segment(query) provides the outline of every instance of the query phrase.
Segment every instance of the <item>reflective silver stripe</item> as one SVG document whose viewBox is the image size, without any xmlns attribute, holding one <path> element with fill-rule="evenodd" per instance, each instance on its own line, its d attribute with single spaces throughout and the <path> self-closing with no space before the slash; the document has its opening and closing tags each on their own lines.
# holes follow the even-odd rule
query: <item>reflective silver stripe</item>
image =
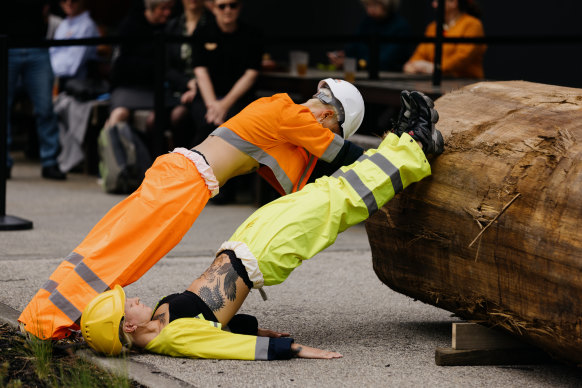
<svg viewBox="0 0 582 388">
<path fill-rule="evenodd" d="M 243 139 L 227 127 L 219 127 L 212 132 L 211 135 L 218 136 L 233 146 L 251 157 L 261 164 L 269 167 L 272 171 L 275 177 L 285 192 L 286 193 L 291 193 L 293 189 L 293 184 L 291 180 L 280 166 L 275 158 L 274 158 L 259 147 Z"/>
<path fill-rule="evenodd" d="M 336 178 L 337 178 L 344 175 L 344 173 L 341 169 L 341 168 L 337 170 L 330 176 Z M 355 161 L 357 162 L 361 162 L 365 160 L 369 159 L 369 157 L 367 154 L 363 154 Z"/>
<path fill-rule="evenodd" d="M 104 292 L 109 286 L 99 278 L 84 262 L 80 262 L 75 268 L 75 272 L 88 284 L 98 293 Z"/>
<path fill-rule="evenodd" d="M 58 284 L 58 283 L 50 279 L 42 286 L 42 288 L 50 293 L 51 293 L 57 288 Z"/>
<path fill-rule="evenodd" d="M 211 321 L 213 326 L 216 328 L 217 326 L 218 328 L 218 323 L 213 321 Z"/>
<path fill-rule="evenodd" d="M 78 320 L 81 316 L 81 312 L 68 300 L 62 295 L 59 291 L 55 290 L 48 299 L 70 319 L 70 320 L 74 322 Z"/>
<path fill-rule="evenodd" d="M 363 200 L 368 210 L 370 216 L 375 213 L 378 209 L 376 201 L 372 191 L 368 189 L 357 174 L 352 170 L 348 170 L 343 176 Z"/>
<path fill-rule="evenodd" d="M 334 138 L 320 159 L 321 159 L 327 162 L 332 162 L 336 157 L 341 149 L 344 145 L 345 141 L 342 137 L 336 134 L 334 134 Z"/>
<path fill-rule="evenodd" d="M 385 157 L 381 153 L 377 153 L 368 158 L 389 176 L 394 190 L 395 195 L 403 190 L 403 185 L 401 177 L 400 172 L 397 167 L 393 164 Z"/>
<path fill-rule="evenodd" d="M 72 264 L 76 266 L 77 265 L 83 260 L 83 256 L 82 256 L 75 252 L 71 252 L 65 259 L 65 261 L 67 261 Z M 58 287 L 58 283 L 50 279 L 42 286 L 42 288 L 50 293 L 53 293 L 56 288 Z"/>
<path fill-rule="evenodd" d="M 403 190 L 403 185 L 401 177 L 400 172 L 397 167 L 390 162 L 386 157 L 379 153 L 376 153 L 371 156 L 364 154 L 357 159 L 358 162 L 361 162 L 365 160 L 369 160 L 377 166 L 390 177 L 391 182 L 394 190 L 395 195 Z M 331 175 L 332 177 L 337 178 L 346 174 L 339 169 Z"/>
<path fill-rule="evenodd" d="M 82 261 L 84 257 L 75 252 L 71 252 L 65 259 L 67 261 L 75 265 L 76 265 Z"/>
<path fill-rule="evenodd" d="M 332 176 L 334 178 L 344 177 L 348 182 L 360 196 L 368 209 L 369 214 L 371 215 L 378 210 L 376 201 L 372 191 L 368 189 L 357 174 L 351 169 L 345 172 L 340 169 L 335 172 Z M 393 187 L 394 194 L 396 194 L 403 190 L 403 183 L 398 168 L 380 153 L 376 153 L 370 156 L 365 154 L 358 158 L 358 163 L 368 159 L 377 166 L 389 177 Z"/>
<path fill-rule="evenodd" d="M 256 345 L 255 350 L 255 360 L 268 360 L 269 337 L 257 337 Z"/>
<path fill-rule="evenodd" d="M 308 163 L 296 185 L 295 190 L 297 191 L 299 190 L 301 186 L 301 182 L 305 179 L 306 179 L 306 176 L 312 165 L 317 160 L 315 156 L 310 154 L 306 151 L 310 156 L 308 162 Z"/>
</svg>

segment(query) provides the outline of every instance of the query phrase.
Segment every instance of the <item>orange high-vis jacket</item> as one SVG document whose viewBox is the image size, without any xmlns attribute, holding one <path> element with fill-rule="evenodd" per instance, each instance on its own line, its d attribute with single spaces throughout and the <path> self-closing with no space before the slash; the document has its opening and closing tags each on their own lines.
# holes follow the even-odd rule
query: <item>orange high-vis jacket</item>
<svg viewBox="0 0 582 388">
<path fill-rule="evenodd" d="M 295 104 L 287 94 L 277 94 L 270 97 L 261 98 L 250 104 L 238 114 L 226 122 L 210 134 L 222 138 L 243 152 L 251 156 L 261 164 L 258 172 L 282 195 L 300 190 L 307 182 L 319 157 L 326 162 L 332 162 L 336 157 L 344 144 L 344 139 L 321 125 L 307 107 L 299 104 Z"/>
<path fill-rule="evenodd" d="M 486 49 L 486 45 L 482 44 L 466 43 L 444 43 L 442 50 L 442 71 L 444 75 L 449 76 L 463 78 L 484 78 L 483 60 Z M 467 38 L 484 37 L 484 32 L 481 20 L 467 14 L 463 14 L 451 28 L 444 32 L 444 37 L 463 37 Z M 424 60 L 434 62 L 434 44 L 430 43 L 420 43 L 409 61 Z M 436 37 L 436 22 L 432 22 L 426 27 L 425 36 L 430 37 Z"/>
</svg>

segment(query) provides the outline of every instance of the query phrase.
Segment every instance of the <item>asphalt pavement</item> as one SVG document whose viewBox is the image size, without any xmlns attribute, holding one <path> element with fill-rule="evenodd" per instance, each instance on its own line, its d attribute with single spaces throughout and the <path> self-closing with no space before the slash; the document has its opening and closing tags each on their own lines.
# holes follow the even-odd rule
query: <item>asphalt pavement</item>
<svg viewBox="0 0 582 388">
<path fill-rule="evenodd" d="M 290 332 L 298 343 L 341 352 L 344 358 L 335 360 L 294 360 L 265 362 L 184 359 L 148 354 L 132 354 L 125 360 L 96 358 L 88 350 L 81 353 L 107 367 L 120 368 L 145 385 L 153 387 L 193 386 L 200 387 L 385 387 L 573 387 L 582 385 L 582 369 L 563 365 L 475 366 L 441 367 L 435 364 L 435 348 L 451 346 L 451 324 L 458 321 L 450 312 L 427 305 L 392 291 L 379 281 L 372 268 L 371 253 L 364 226 L 358 225 L 341 234 L 335 244 L 298 268 L 284 284 L 266 288 L 269 299 L 264 302 L 257 291 L 251 293 L 240 312 L 256 315 L 262 327 Z M 125 196 L 104 194 L 95 177 L 77 173 L 71 174 L 66 182 L 57 182 L 41 179 L 39 164 L 18 159 L 7 186 L 6 214 L 33 221 L 33 229 L 21 231 L 0 231 L 0 320 L 14 324 L 15 318 L 64 257 L 69 254 L 101 217 Z M 211 264 L 216 249 L 255 208 L 249 205 L 218 206 L 209 204 L 182 242 L 138 281 L 125 289 L 129 296 L 140 296 L 145 303 L 154 305 L 160 297 L 183 290 Z"/>
</svg>

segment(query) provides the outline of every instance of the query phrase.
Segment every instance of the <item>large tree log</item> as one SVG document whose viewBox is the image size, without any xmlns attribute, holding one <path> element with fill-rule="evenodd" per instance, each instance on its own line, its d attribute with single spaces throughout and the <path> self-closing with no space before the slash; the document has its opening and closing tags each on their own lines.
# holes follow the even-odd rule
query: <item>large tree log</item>
<svg viewBox="0 0 582 388">
<path fill-rule="evenodd" d="M 442 97 L 435 103 L 441 119 L 436 126 L 444 133 L 446 152 L 432 161 L 432 176 L 410 188 L 390 202 L 367 221 L 366 226 L 372 250 L 374 269 L 380 280 L 396 291 L 453 312 L 466 319 L 483 321 L 511 332 L 564 360 L 582 365 L 582 90 L 516 81 L 476 83 Z M 473 245 L 468 246 L 497 215 L 498 217 Z M 500 211 L 518 194 L 518 198 L 499 216 Z"/>
</svg>

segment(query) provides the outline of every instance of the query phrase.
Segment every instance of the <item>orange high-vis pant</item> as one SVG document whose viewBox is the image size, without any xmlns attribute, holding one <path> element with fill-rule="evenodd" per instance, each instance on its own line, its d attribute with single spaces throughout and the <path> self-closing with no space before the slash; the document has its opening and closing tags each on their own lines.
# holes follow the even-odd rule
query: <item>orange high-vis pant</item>
<svg viewBox="0 0 582 388">
<path fill-rule="evenodd" d="M 54 271 L 47 282 L 36 294 L 19 317 L 19 321 L 25 325 L 26 331 L 42 339 L 60 339 L 70 335 L 70 329 L 77 330 L 82 311 L 91 300 L 99 294 L 117 285 L 125 286 L 137 280 L 176 245 L 190 228 L 218 186 L 209 185 L 208 174 L 211 170 L 198 153 L 189 158 L 183 155 L 192 151 L 183 150 L 185 154 L 171 153 L 158 157 L 146 175 L 140 187 L 132 194 L 109 211 L 94 227 L 78 247 Z"/>
</svg>

